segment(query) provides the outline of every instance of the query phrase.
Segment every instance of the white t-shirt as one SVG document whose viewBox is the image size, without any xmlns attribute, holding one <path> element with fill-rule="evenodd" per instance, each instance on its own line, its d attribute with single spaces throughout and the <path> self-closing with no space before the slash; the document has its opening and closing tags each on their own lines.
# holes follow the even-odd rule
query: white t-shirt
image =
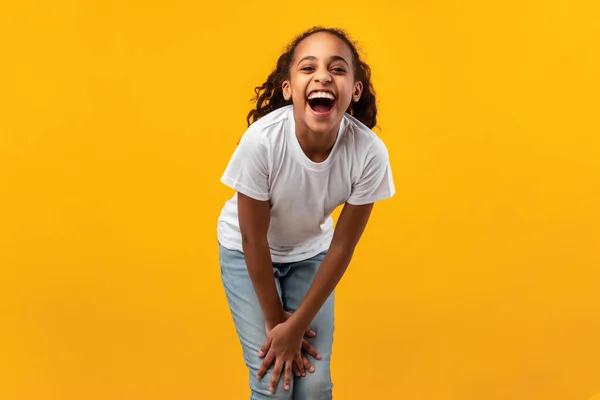
<svg viewBox="0 0 600 400">
<path fill-rule="evenodd" d="M 267 239 L 269 243 L 273 262 L 294 262 L 310 258 L 329 248 L 333 235 L 334 226 L 331 214 L 339 206 L 346 202 L 355 205 L 360 205 L 378 201 L 392 197 L 395 191 L 386 145 L 366 126 L 347 113 L 343 117 L 335 144 L 326 160 L 319 163 L 312 162 L 304 153 L 296 137 L 292 104 L 271 112 L 251 125 L 244 134 L 232 156 L 221 179 L 222 183 L 236 190 L 236 194 L 226 202 L 219 216 L 217 230 L 219 243 L 227 249 L 242 251 L 242 243 L 237 214 L 237 192 L 261 201 L 270 201 L 271 211 Z"/>
</svg>

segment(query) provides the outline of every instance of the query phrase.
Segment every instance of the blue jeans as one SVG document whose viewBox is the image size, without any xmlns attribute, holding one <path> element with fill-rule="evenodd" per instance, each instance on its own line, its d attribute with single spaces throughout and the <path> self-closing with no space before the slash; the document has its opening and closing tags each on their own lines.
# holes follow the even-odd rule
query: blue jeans
<svg viewBox="0 0 600 400">
<path fill-rule="evenodd" d="M 244 359 L 249 372 L 251 399 L 308 400 L 332 400 L 332 385 L 330 371 L 330 365 L 334 326 L 334 293 L 327 299 L 309 327 L 317 333 L 316 338 L 304 338 L 322 355 L 319 361 L 307 354 L 307 358 L 315 368 L 313 374 L 307 371 L 306 376 L 300 377 L 293 376 L 291 388 L 286 392 L 283 387 L 283 373 L 274 393 L 268 392 L 272 367 L 260 381 L 255 377 L 263 360 L 257 356 L 266 338 L 265 319 L 247 270 L 243 253 L 227 249 L 219 244 L 219 255 L 222 280 L 226 296 L 243 352 Z M 293 313 L 299 306 L 309 288 L 326 252 L 304 261 L 288 263 L 273 263 L 273 272 L 278 292 L 285 310 Z"/>
</svg>

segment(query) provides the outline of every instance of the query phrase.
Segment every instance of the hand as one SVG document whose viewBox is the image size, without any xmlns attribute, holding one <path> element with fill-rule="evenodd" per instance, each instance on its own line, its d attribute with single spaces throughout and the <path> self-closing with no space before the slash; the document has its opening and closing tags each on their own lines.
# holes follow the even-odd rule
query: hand
<svg viewBox="0 0 600 400">
<path fill-rule="evenodd" d="M 268 334 L 274 327 L 280 323 L 287 321 L 291 316 L 292 315 L 289 311 L 284 311 L 281 317 L 281 319 L 276 322 L 272 323 L 268 321 L 265 322 L 266 333 Z M 312 331 L 314 330 L 307 329 L 305 333 L 305 337 L 312 338 L 316 337 L 316 332 Z"/>
<path fill-rule="evenodd" d="M 311 373 L 313 373 L 315 369 L 305 355 L 301 353 L 301 359 L 295 359 L 292 368 L 297 377 L 305 376 L 307 370 Z M 290 312 L 284 311 L 281 318 L 280 322 L 276 323 L 269 323 L 268 320 L 265 324 L 266 332 L 268 335 L 274 327 L 283 322 L 287 321 L 292 314 Z M 303 340 L 302 345 L 302 349 L 315 358 L 319 360 L 320 356 L 314 347 L 309 344 L 306 340 Z M 305 337 L 310 338 L 316 337 L 316 333 L 313 330 L 307 329 L 304 334 Z M 259 352 L 259 357 L 263 359 L 268 351 L 268 346 L 263 351 Z"/>
<path fill-rule="evenodd" d="M 301 348 L 308 351 L 303 342 L 303 334 L 287 321 L 277 325 L 267 334 L 267 338 L 259 353 L 259 357 L 264 357 L 264 360 L 258 371 L 257 378 L 262 379 L 271 365 L 275 364 L 273 370 L 269 390 L 274 392 L 283 371 L 284 377 L 284 389 L 289 390 L 291 385 L 292 371 L 294 367 L 300 365 L 301 359 Z M 313 348 L 312 350 L 315 358 L 319 359 L 320 357 Z M 306 346 L 310 346 L 307 342 Z"/>
</svg>

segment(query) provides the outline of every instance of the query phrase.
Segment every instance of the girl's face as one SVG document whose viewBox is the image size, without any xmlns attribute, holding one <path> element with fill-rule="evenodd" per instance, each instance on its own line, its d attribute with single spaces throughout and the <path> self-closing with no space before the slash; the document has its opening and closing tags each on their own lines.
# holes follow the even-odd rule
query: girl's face
<svg viewBox="0 0 600 400">
<path fill-rule="evenodd" d="M 285 99 L 293 101 L 296 118 L 300 118 L 312 132 L 328 133 L 337 128 L 351 101 L 358 101 L 363 89 L 362 82 L 356 82 L 353 71 L 351 50 L 345 42 L 334 35 L 324 32 L 320 32 L 307 37 L 296 47 L 290 71 L 290 79 L 283 82 L 282 87 Z"/>
</svg>

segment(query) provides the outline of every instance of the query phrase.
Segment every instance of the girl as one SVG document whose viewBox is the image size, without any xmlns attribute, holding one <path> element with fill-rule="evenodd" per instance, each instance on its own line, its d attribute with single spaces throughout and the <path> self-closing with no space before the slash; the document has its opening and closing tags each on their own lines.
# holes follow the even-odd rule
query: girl
<svg viewBox="0 0 600 400">
<path fill-rule="evenodd" d="M 355 46 L 341 30 L 316 27 L 305 32 L 292 41 L 265 83 L 256 88 L 256 107 L 247 115 L 248 128 L 234 152 L 220 181 L 237 191 L 225 204 L 218 219 L 218 235 L 222 281 L 250 375 L 251 399 L 331 400 L 330 361 L 333 337 L 333 292 L 350 262 L 355 248 L 365 228 L 375 202 L 392 197 L 395 191 L 386 146 L 371 130 L 376 124 L 375 94 L 370 79 L 370 68 L 360 58 Z M 334 231 L 332 212 L 343 203 L 343 209 Z"/>
</svg>

